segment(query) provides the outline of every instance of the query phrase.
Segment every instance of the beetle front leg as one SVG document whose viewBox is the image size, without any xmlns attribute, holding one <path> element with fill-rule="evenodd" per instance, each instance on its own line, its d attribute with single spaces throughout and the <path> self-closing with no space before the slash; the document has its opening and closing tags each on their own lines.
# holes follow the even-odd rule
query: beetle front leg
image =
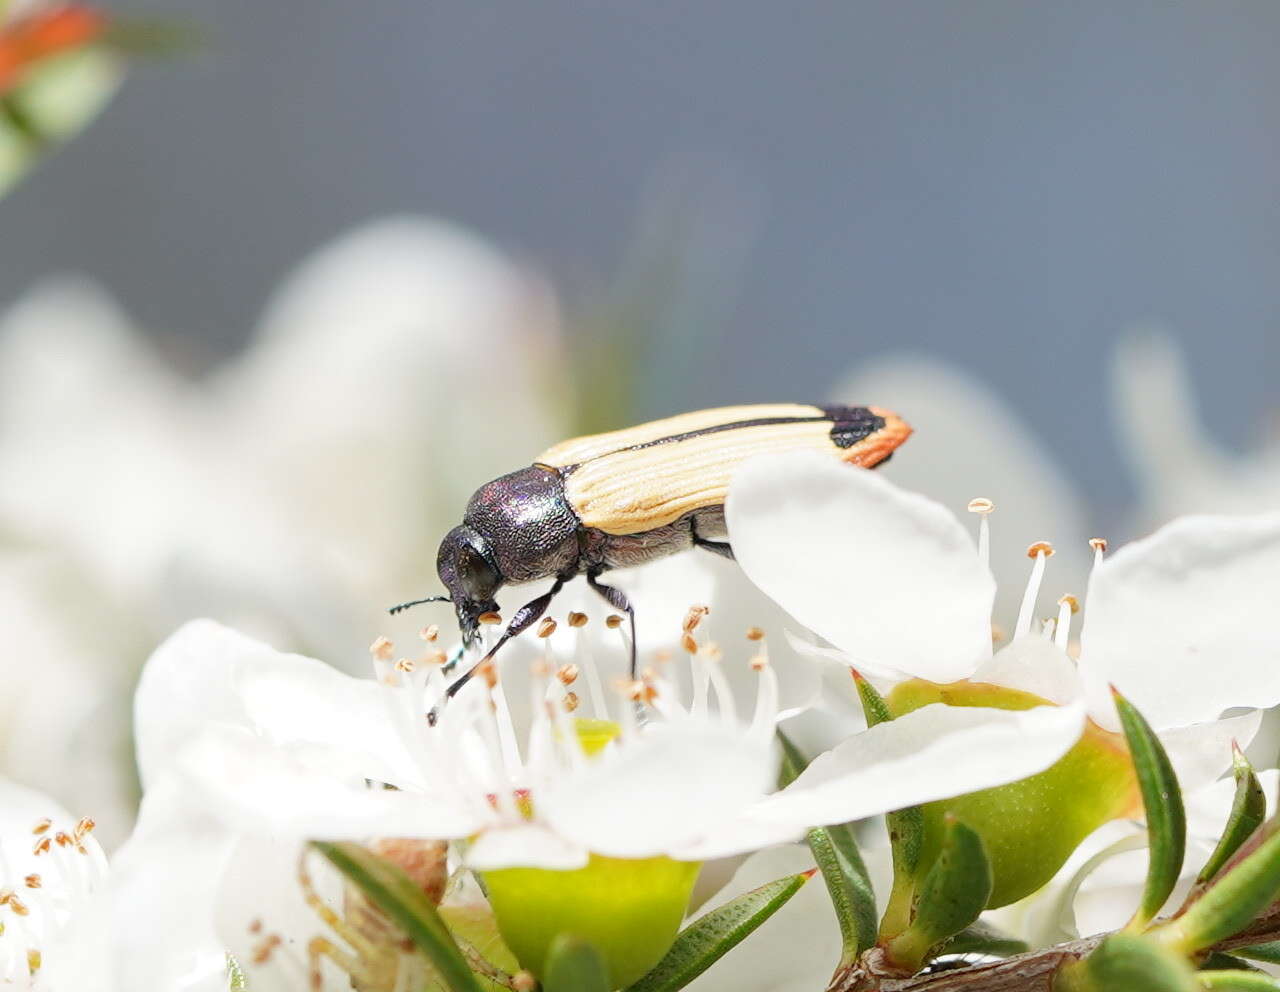
<svg viewBox="0 0 1280 992">
<path fill-rule="evenodd" d="M 635 619 L 634 609 L 627 596 L 618 588 L 598 582 L 598 572 L 587 572 L 587 583 L 612 606 L 616 609 L 624 612 L 628 615 L 630 624 L 630 679 L 635 680 L 637 673 L 637 653 Z"/>
<path fill-rule="evenodd" d="M 448 687 L 446 694 L 450 699 L 469 681 L 480 667 L 493 659 L 497 652 L 507 641 L 521 633 L 542 617 L 554 598 L 564 586 L 564 579 L 558 578 L 547 592 L 522 606 L 516 613 L 501 637 L 476 664 Z"/>
</svg>

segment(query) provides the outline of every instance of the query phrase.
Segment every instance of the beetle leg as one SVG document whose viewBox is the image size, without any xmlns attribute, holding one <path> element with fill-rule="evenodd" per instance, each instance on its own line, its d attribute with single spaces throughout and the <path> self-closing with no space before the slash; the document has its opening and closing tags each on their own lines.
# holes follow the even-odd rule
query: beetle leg
<svg viewBox="0 0 1280 992">
<path fill-rule="evenodd" d="M 731 560 L 736 560 L 731 546 L 729 542 L 705 539 L 698 534 L 696 521 L 690 521 L 690 533 L 692 542 L 696 547 L 701 548 Z"/>
<path fill-rule="evenodd" d="M 637 671 L 637 652 L 634 608 L 625 594 L 618 588 L 598 582 L 597 577 L 599 573 L 587 572 L 587 583 L 612 606 L 616 609 L 624 612 L 628 615 L 630 624 L 630 679 L 635 680 Z"/>
<path fill-rule="evenodd" d="M 522 606 L 516 613 L 501 637 L 478 662 L 448 687 L 446 694 L 450 699 L 468 682 L 479 668 L 494 657 L 498 651 L 508 640 L 524 631 L 542 617 L 554 597 L 563 587 L 565 579 L 558 578 L 547 592 Z"/>
</svg>

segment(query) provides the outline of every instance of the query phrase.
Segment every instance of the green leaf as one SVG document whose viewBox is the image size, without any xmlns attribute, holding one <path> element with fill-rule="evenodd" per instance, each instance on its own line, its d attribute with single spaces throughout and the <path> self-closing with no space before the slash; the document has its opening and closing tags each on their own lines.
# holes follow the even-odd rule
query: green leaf
<svg viewBox="0 0 1280 992">
<path fill-rule="evenodd" d="M 1262 973 L 1262 969 L 1243 959 L 1221 951 L 1213 951 L 1198 963 L 1197 971 L 1249 971 Z"/>
<path fill-rule="evenodd" d="M 1280 833 L 1277 829 L 1277 822 L 1274 818 L 1256 832 L 1250 843 L 1244 846 L 1200 898 L 1184 914 L 1153 930 L 1153 934 L 1165 945 L 1185 954 L 1196 953 L 1236 934 L 1247 927 L 1280 893 Z M 1250 949 L 1243 949 L 1239 953 L 1248 957 Z"/>
<path fill-rule="evenodd" d="M 245 992 L 248 988 L 246 977 L 244 972 L 238 961 L 231 954 L 226 954 L 229 992 Z"/>
<path fill-rule="evenodd" d="M 1148 833 L 1149 862 L 1141 903 L 1129 925 L 1130 930 L 1142 929 L 1154 918 L 1171 894 L 1179 878 L 1185 856 L 1186 822 L 1181 790 L 1171 764 L 1156 734 L 1132 704 L 1113 688 L 1112 693 L 1133 761 L 1143 801 Z"/>
<path fill-rule="evenodd" d="M 840 966 L 852 964 L 861 952 L 874 945 L 877 933 L 876 907 L 874 893 L 866 867 L 858 849 L 853 824 L 846 824 L 811 829 L 805 837 L 829 892 L 841 931 L 843 944 Z M 788 738 L 779 730 L 778 735 L 784 755 L 779 780 L 781 789 L 793 781 L 807 765 L 805 758 Z"/>
<path fill-rule="evenodd" d="M 781 878 L 750 891 L 701 916 L 681 932 L 668 953 L 651 971 L 629 987 L 628 992 L 669 992 L 682 988 L 691 982 L 767 920 L 790 899 L 814 873 L 810 871 Z"/>
<path fill-rule="evenodd" d="M 1277 992 L 1280 988 L 1280 983 L 1266 974 L 1253 971 L 1228 970 L 1224 971 L 1202 972 L 1198 975 L 1201 988 L 1211 990 L 1221 990 L 1221 992 Z"/>
<path fill-rule="evenodd" d="M 1028 943 L 1001 931 L 997 928 L 980 919 L 958 933 L 939 950 L 940 954 L 986 954 L 1002 957 L 1006 957 L 1026 952 L 1031 948 Z"/>
<path fill-rule="evenodd" d="M 583 939 L 563 933 L 553 941 L 548 952 L 544 968 L 545 972 L 541 984 L 544 992 L 610 992 L 607 969 L 603 957 L 593 945 Z"/>
<path fill-rule="evenodd" d="M 353 884 L 394 922 L 433 965 L 448 992 L 480 992 L 480 986 L 433 904 L 403 871 L 355 843 L 312 841 L 312 846 L 327 859 Z"/>
<path fill-rule="evenodd" d="M 891 846 L 894 881 L 880 930 L 886 937 L 893 937 L 905 930 L 910 921 L 925 833 L 924 815 L 920 807 L 914 806 L 888 813 L 885 818 Z M 856 670 L 851 671 L 868 726 L 874 726 L 894 718 L 887 703 L 871 683 Z"/>
<path fill-rule="evenodd" d="M 1266 797 L 1261 785 L 1248 759 L 1233 741 L 1233 767 L 1236 784 L 1236 790 L 1232 808 L 1224 831 L 1214 851 L 1197 877 L 1195 886 L 1202 887 L 1220 871 L 1241 846 L 1266 818 Z"/>
<path fill-rule="evenodd" d="M 987 904 L 993 885 L 991 869 L 983 844 L 978 834 L 953 818 L 948 817 L 940 854 L 931 866 L 920 885 L 915 918 L 904 932 L 890 941 L 886 949 L 888 957 L 897 965 L 916 970 L 936 948 L 975 922 Z"/>
<path fill-rule="evenodd" d="M 1199 988 L 1196 974 L 1181 957 L 1149 940 L 1131 934 L 1117 933 L 1104 940 L 1090 956 L 1069 970 L 1055 989 L 1061 987 L 1064 992 L 1196 992 Z"/>
<path fill-rule="evenodd" d="M 1280 964 L 1280 941 L 1233 949 L 1233 953 L 1242 957 L 1274 964 Z"/>
</svg>

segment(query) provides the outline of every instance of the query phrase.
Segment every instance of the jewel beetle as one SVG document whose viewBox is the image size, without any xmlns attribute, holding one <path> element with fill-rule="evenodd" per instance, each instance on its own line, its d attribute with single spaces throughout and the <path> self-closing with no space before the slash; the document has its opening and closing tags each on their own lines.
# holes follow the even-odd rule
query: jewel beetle
<svg viewBox="0 0 1280 992">
<path fill-rule="evenodd" d="M 476 643 L 480 616 L 497 610 L 495 595 L 501 587 L 552 578 L 550 589 L 521 607 L 480 663 L 492 658 L 504 643 L 537 622 L 566 583 L 579 575 L 615 609 L 628 616 L 631 630 L 631 672 L 635 672 L 635 612 L 623 591 L 598 580 L 609 569 L 637 566 L 695 546 L 732 559 L 725 526 L 724 505 L 733 471 L 745 460 L 756 455 L 809 449 L 870 469 L 886 459 L 911 435 L 911 428 L 895 414 L 879 407 L 764 404 L 705 409 L 614 431 L 560 442 L 540 454 L 531 464 L 485 484 L 470 499 L 461 524 L 446 533 L 438 549 L 437 572 L 448 593 L 393 606 L 392 614 L 425 602 L 452 602 L 466 647 Z M 468 680 L 469 671 L 451 685 L 450 695 Z"/>
</svg>

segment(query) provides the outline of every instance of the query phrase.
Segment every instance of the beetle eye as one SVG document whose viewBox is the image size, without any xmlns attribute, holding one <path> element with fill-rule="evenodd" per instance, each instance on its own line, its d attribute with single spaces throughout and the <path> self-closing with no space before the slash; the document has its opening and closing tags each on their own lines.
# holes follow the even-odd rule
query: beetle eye
<svg viewBox="0 0 1280 992">
<path fill-rule="evenodd" d="M 464 547 L 457 558 L 458 577 L 465 592 L 470 599 L 483 601 L 491 599 L 501 584 L 501 577 L 496 568 L 484 555 L 469 547 Z"/>
</svg>

